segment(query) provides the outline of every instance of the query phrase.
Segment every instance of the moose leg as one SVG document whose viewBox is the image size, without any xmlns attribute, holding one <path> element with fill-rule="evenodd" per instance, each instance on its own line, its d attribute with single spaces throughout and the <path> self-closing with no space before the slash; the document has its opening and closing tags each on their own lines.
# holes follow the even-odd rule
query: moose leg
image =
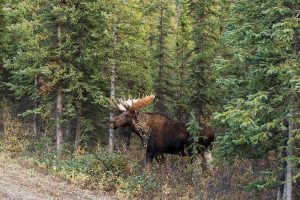
<svg viewBox="0 0 300 200">
<path fill-rule="evenodd" d="M 205 160 L 206 160 L 209 165 L 212 161 L 213 160 L 212 155 L 210 151 L 205 151 L 204 154 Z"/>
<path fill-rule="evenodd" d="M 151 151 L 147 150 L 146 153 L 146 164 L 151 164 L 153 160 L 154 156 L 154 153 Z"/>
<path fill-rule="evenodd" d="M 156 161 L 158 162 L 156 163 L 162 164 L 166 161 L 165 160 L 163 153 L 159 153 L 154 156 Z"/>
<path fill-rule="evenodd" d="M 180 155 L 184 157 L 184 156 L 188 156 L 188 154 L 186 153 L 184 148 L 182 148 L 180 152 Z"/>
<path fill-rule="evenodd" d="M 144 142 L 143 138 L 139 133 L 138 136 L 140 138 L 142 145 L 143 146 L 144 146 Z"/>
<path fill-rule="evenodd" d="M 163 153 L 160 154 L 161 160 L 162 165 L 164 162 L 165 164 L 165 158 L 163 154 Z"/>
<path fill-rule="evenodd" d="M 140 135 L 142 134 L 136 133 L 136 135 L 140 138 L 142 145 L 143 147 L 144 145 L 144 140 L 142 136 Z"/>
<path fill-rule="evenodd" d="M 162 164 L 160 159 L 159 156 L 160 155 L 155 155 L 154 157 L 157 162 L 157 163 Z"/>
<path fill-rule="evenodd" d="M 125 147 L 126 153 L 128 151 L 130 147 L 131 134 L 131 132 L 129 136 L 124 139 L 126 139 L 125 143 Z"/>
<path fill-rule="evenodd" d="M 147 148 L 146 155 L 146 170 L 149 171 L 151 170 L 151 165 L 154 157 L 154 153 L 148 149 Z"/>
<path fill-rule="evenodd" d="M 201 153 L 201 157 L 203 158 L 203 162 L 201 164 L 203 170 L 206 170 L 208 168 L 210 170 L 212 170 L 212 166 L 211 164 L 212 160 L 212 156 L 210 151 L 205 151 Z"/>
</svg>

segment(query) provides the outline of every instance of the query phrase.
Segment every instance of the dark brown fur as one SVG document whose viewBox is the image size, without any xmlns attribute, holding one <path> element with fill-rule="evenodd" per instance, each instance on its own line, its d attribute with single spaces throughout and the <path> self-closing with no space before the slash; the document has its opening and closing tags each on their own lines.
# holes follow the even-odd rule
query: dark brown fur
<svg viewBox="0 0 300 200">
<path fill-rule="evenodd" d="M 115 131 L 117 131 L 116 133 L 120 135 L 124 138 L 126 148 L 126 152 L 129 148 L 131 143 L 132 134 L 131 130 L 129 126 L 124 126 L 126 127 L 120 127 Z M 140 134 L 136 134 L 139 138 L 141 142 L 142 146 L 144 146 L 144 141 L 141 135 Z"/>
<path fill-rule="evenodd" d="M 157 113 L 145 113 L 134 111 L 129 110 L 124 112 L 118 116 L 113 118 L 110 123 L 110 128 L 116 128 L 122 126 L 130 126 L 132 131 L 139 135 L 143 135 L 143 136 L 148 138 L 147 144 L 146 155 L 146 162 L 148 163 L 152 162 L 154 157 L 159 163 L 164 161 L 163 153 L 172 154 L 186 155 L 184 151 L 187 146 L 191 144 L 191 141 L 187 132 L 185 124 L 172 119 L 163 114 Z M 210 147 L 214 139 L 214 133 L 211 128 L 203 125 L 203 135 L 206 138 L 202 138 L 198 143 L 205 148 L 199 149 L 199 153 L 201 153 L 205 150 Z M 191 156 L 191 151 L 188 151 L 189 156 Z"/>
</svg>

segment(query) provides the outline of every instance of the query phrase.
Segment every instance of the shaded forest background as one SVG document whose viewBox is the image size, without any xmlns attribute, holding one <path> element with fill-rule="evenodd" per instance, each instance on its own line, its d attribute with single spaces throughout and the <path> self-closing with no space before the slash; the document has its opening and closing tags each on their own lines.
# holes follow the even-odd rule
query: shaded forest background
<svg viewBox="0 0 300 200">
<path fill-rule="evenodd" d="M 88 1 L 70 0 L 49 1 L 43 0 L 0 0 L 0 149 L 18 156 L 31 157 L 35 165 L 48 169 L 84 187 L 101 189 L 118 194 L 123 198 L 200 199 L 300 199 L 299 169 L 300 163 L 299 145 L 300 139 L 299 125 L 300 59 L 299 53 L 300 45 L 300 0 L 253 0 L 92 0 Z M 160 167 L 156 162 L 151 172 L 143 172 L 144 150 L 138 138 L 133 135 L 130 150 L 126 151 L 122 131 L 108 133 L 109 116 L 116 115 L 110 109 L 108 97 L 126 98 L 130 95 L 134 97 L 151 93 L 156 93 L 155 103 L 148 111 L 163 112 L 180 121 L 189 122 L 193 112 L 197 123 L 209 123 L 215 128 L 217 136 L 213 152 L 215 168 L 211 171 L 203 171 L 199 165 L 191 165 L 187 159 L 176 156 L 168 156 L 167 163 Z"/>
</svg>

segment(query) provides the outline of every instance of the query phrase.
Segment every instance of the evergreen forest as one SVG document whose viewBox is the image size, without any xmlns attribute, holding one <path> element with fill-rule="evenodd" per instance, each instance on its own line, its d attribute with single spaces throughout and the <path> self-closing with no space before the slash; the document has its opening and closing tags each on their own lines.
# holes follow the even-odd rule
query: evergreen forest
<svg viewBox="0 0 300 200">
<path fill-rule="evenodd" d="M 84 189 L 97 190 L 120 199 L 205 199 L 227 200 L 260 199 L 295 200 L 300 199 L 300 0 L 6 0 L 0 0 L 0 156 L 7 156 L 11 159 L 26 161 L 31 166 L 67 180 L 72 184 Z M 197 151 L 193 151 L 192 162 L 189 156 L 165 154 L 152 161 L 150 169 L 144 164 L 148 138 L 144 138 L 143 144 L 137 134 L 125 127 L 110 130 L 109 122 L 121 113 L 114 109 L 110 100 L 141 98 L 155 93 L 154 101 L 140 111 L 160 113 L 185 124 L 193 142 L 185 148 L 195 149 L 206 124 L 214 129 L 215 137 L 211 151 L 213 160 L 206 164 Z M 165 162 L 159 162 L 165 156 Z"/>
</svg>

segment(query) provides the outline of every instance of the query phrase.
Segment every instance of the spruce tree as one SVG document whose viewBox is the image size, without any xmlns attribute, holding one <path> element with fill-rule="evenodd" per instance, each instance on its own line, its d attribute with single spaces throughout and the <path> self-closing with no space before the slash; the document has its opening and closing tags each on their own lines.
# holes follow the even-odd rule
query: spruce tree
<svg viewBox="0 0 300 200">
<path fill-rule="evenodd" d="M 76 130 L 76 147 L 80 137 L 81 122 L 85 122 L 86 130 L 91 130 L 92 123 L 89 121 L 92 117 L 90 114 L 83 117 L 88 109 L 95 110 L 96 105 L 92 102 L 98 102 L 103 108 L 105 105 L 105 90 L 102 88 L 108 88 L 104 77 L 106 70 L 102 67 L 104 54 L 102 54 L 101 49 L 105 45 L 98 40 L 103 37 L 104 27 L 102 11 L 102 4 L 97 1 L 93 1 L 88 3 L 74 2 L 58 2 L 54 4 L 47 1 L 27 1 L 25 9 L 20 9 L 25 2 L 14 3 L 10 3 L 9 6 L 12 11 L 10 30 L 11 47 L 15 51 L 15 55 L 13 59 L 7 59 L 6 64 L 6 68 L 10 70 L 12 74 L 11 80 L 9 84 L 10 89 L 20 98 L 29 98 L 31 101 L 38 100 L 39 103 L 38 108 L 27 107 L 27 114 L 35 113 L 39 114 L 44 125 L 43 129 L 50 129 L 54 122 L 52 115 L 53 102 L 57 103 L 57 117 L 56 117 L 58 149 L 60 151 L 62 147 L 61 138 L 63 129 L 66 129 L 66 123 L 71 120 L 77 121 Z M 86 109 L 82 110 L 82 104 L 87 101 Z M 98 71 L 104 71 L 102 75 Z M 82 12 L 89 9 L 89 12 Z"/>
<path fill-rule="evenodd" d="M 217 153 L 224 158 L 233 158 L 237 156 L 254 158 L 266 156 L 269 151 L 285 150 L 293 148 L 294 152 L 288 150 L 288 157 L 278 159 L 285 159 L 289 162 L 296 163 L 298 153 L 294 145 L 299 144 L 298 140 L 299 132 L 297 128 L 299 117 L 297 109 L 300 104 L 293 99 L 299 95 L 298 87 L 299 81 L 299 54 L 294 48 L 299 42 L 299 17 L 296 11 L 300 3 L 296 1 L 255 1 L 239 0 L 232 4 L 229 18 L 224 30 L 224 38 L 226 46 L 230 51 L 222 57 L 217 59 L 214 67 L 221 74 L 217 81 L 219 88 L 223 88 L 224 93 L 223 108 L 214 118 L 226 129 L 224 135 L 218 138 L 218 146 Z M 271 181 L 267 179 L 258 183 L 253 188 L 266 188 L 278 184 L 282 184 L 281 180 Z M 295 174 L 299 173 L 299 166 L 294 167 Z M 286 174 L 287 178 L 291 184 L 291 174 Z M 286 197 L 290 196 L 290 192 L 286 192 Z"/>
<path fill-rule="evenodd" d="M 189 14 L 191 17 L 191 23 L 192 27 L 191 34 L 191 38 L 193 42 L 193 47 L 190 55 L 189 70 L 190 71 L 188 79 L 189 83 L 189 95 L 190 103 L 195 111 L 198 120 L 201 120 L 201 118 L 209 118 L 211 114 L 211 110 L 209 108 L 209 104 L 212 104 L 213 99 L 210 99 L 208 93 L 210 92 L 208 89 L 211 82 L 211 72 L 210 65 L 212 64 L 213 58 L 217 55 L 218 51 L 218 47 L 216 44 L 219 39 L 220 35 L 218 19 L 218 13 L 220 9 L 220 2 L 212 0 L 202 0 L 190 1 L 186 1 L 188 9 Z"/>
</svg>

